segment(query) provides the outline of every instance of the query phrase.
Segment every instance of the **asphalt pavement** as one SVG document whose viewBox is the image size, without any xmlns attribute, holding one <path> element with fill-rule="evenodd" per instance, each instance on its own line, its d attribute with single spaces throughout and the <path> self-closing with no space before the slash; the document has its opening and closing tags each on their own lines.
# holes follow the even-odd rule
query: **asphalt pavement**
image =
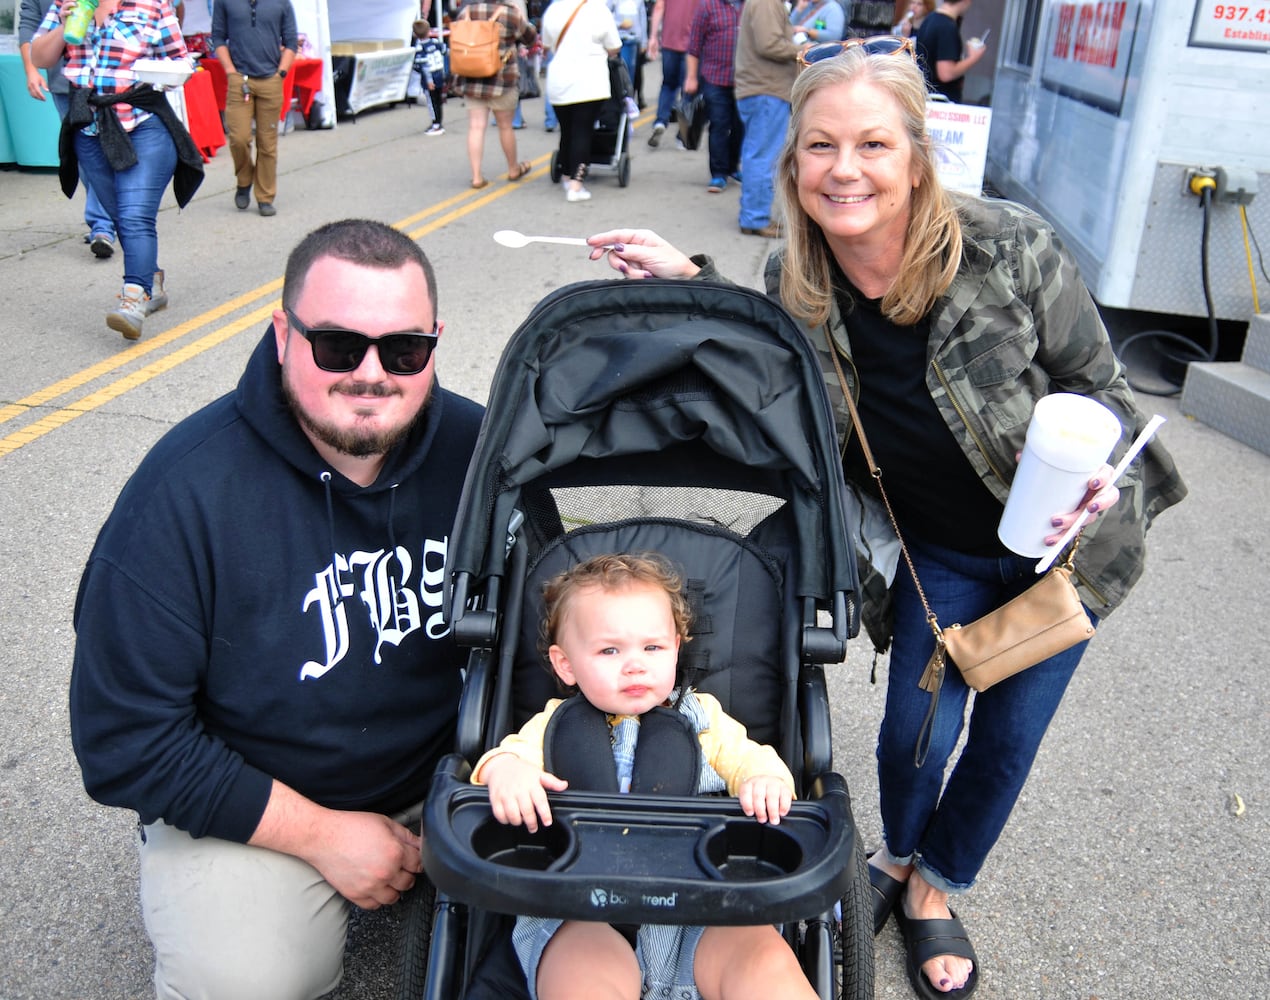
<svg viewBox="0 0 1270 1000">
<path fill-rule="evenodd" d="M 634 140 L 630 187 L 621 189 L 613 171 L 595 171 L 591 202 L 569 205 L 545 175 L 557 136 L 543 132 L 541 102 L 528 102 L 519 153 L 536 171 L 518 184 L 507 182 L 493 129 L 485 146 L 488 189 L 470 190 L 465 154 L 466 112 L 451 100 L 443 137 L 424 137 L 428 112 L 405 106 L 368 112 L 329 131 L 297 131 L 282 137 L 277 217 L 236 211 L 228 151 L 210 161 L 202 188 L 184 212 L 165 200 L 158 229 L 171 306 L 147 320 L 143 340 L 129 345 L 103 323 L 120 283 L 121 260 L 95 261 L 82 241 L 82 197 L 66 202 L 51 171 L 0 171 L 0 346 L 0 641 L 0 1000 L 151 997 L 151 953 L 137 907 L 134 817 L 88 800 L 70 747 L 66 707 L 75 587 L 89 549 L 119 490 L 149 446 L 183 416 L 232 388 L 277 299 L 285 255 L 304 233 L 331 219 L 361 214 L 399 225 L 419 240 L 436 265 L 444 332 L 437 367 L 446 386 L 483 401 L 502 344 L 541 296 L 564 283 L 611 275 L 576 248 L 537 245 L 514 251 L 493 244 L 494 230 L 574 236 L 626 224 L 655 229 L 690 252 L 711 252 L 734 279 L 756 287 L 770 242 L 736 232 L 736 188 L 708 195 L 705 153 L 646 148 L 647 114 Z M 984 1000 L 1260 997 L 1270 995 L 1270 772 L 1265 763 L 1270 685 L 1260 633 L 1267 608 L 1270 459 L 1182 416 L 1173 400 L 1144 396 L 1142 406 L 1169 419 L 1160 432 L 1179 462 L 1192 494 L 1152 529 L 1147 573 L 1124 608 L 1102 625 L 1051 728 L 1014 815 L 975 888 L 957 906 L 980 955 Z M 885 659 L 870 684 L 871 652 L 861 639 L 832 673 L 837 766 L 848 778 L 866 845 L 878 841 L 873 743 L 885 693 Z M 393 997 L 397 915 L 391 910 L 356 915 L 339 998 Z M 889 926 L 878 939 L 878 998 L 910 998 L 897 932 Z"/>
</svg>

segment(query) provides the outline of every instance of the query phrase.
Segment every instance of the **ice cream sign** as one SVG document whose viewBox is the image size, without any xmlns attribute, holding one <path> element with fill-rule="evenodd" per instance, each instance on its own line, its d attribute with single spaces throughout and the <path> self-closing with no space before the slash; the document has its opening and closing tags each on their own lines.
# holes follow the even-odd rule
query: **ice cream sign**
<svg viewBox="0 0 1270 1000">
<path fill-rule="evenodd" d="M 1047 88 L 1118 114 L 1124 99 L 1132 48 L 1142 6 L 1135 0 L 1106 0 L 1106 2 L 1062 2 L 1050 5 L 1041 81 Z"/>
</svg>

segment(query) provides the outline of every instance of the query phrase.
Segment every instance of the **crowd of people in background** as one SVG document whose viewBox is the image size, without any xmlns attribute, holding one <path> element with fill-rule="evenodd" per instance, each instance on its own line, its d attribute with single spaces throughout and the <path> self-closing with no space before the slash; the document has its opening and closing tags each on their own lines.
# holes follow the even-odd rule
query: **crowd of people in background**
<svg viewBox="0 0 1270 1000">
<path fill-rule="evenodd" d="M 591 199 L 584 179 L 598 154 L 591 138 L 601 108 L 616 100 L 623 133 L 633 137 L 636 112 L 646 107 L 644 67 L 653 62 L 661 67 L 646 147 L 685 149 L 682 119 L 695 112 L 708 130 L 705 191 L 714 195 L 739 185 L 738 228 L 745 236 L 780 237 L 771 169 L 789 122 L 790 95 L 802 50 L 881 32 L 912 40 L 931 93 L 962 102 L 966 76 L 987 50 L 980 38 L 962 39 L 960 25 L 973 0 L 808 0 L 557 0 L 445 0 L 438 19 L 436 4 L 421 0 L 410 43 L 415 50 L 410 93 L 424 98 L 430 113 L 424 136 L 443 136 L 445 102 L 456 97 L 467 111 L 466 144 L 473 190 L 489 186 L 482 164 L 488 127 L 495 125 L 508 181 L 519 181 L 532 167 L 519 153 L 515 132 L 526 127 L 523 98 L 540 97 L 544 131 L 561 133 L 552 172 L 569 203 Z M 174 180 L 188 196 L 201 169 L 184 126 L 138 92 L 137 58 L 215 58 L 227 80 L 223 118 L 235 174 L 234 206 L 269 217 L 277 213 L 278 137 L 286 77 L 302 46 L 291 0 L 206 0 L 210 24 L 187 44 L 182 33 L 186 5 L 168 0 L 100 0 L 85 42 L 67 42 L 60 31 L 77 0 L 21 0 L 20 39 L 29 93 L 39 101 L 51 97 L 65 123 L 63 145 L 78 162 L 63 154 L 63 184 L 85 186 L 84 240 L 96 258 L 109 259 L 122 242 L 125 260 L 123 288 L 106 324 L 131 341 L 140 337 L 145 317 L 167 306 L 165 273 L 158 263 L 157 211 L 163 193 Z M 494 20 L 500 25 L 500 64 L 492 77 L 466 77 L 453 73 L 447 44 L 450 24 L 459 19 Z M 116 144 L 97 137 L 100 124 L 118 120 L 141 164 L 125 169 L 113 154 Z M 84 111 L 72 112 L 74 91 L 93 93 Z M 144 36 L 142 49 L 125 40 Z M 626 72 L 610 72 L 619 58 Z M 106 59 L 92 56 L 105 44 Z"/>
</svg>

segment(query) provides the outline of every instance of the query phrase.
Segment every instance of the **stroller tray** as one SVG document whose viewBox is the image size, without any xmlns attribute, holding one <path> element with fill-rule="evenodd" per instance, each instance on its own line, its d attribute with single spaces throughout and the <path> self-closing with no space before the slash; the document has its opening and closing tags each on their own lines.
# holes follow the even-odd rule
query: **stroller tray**
<svg viewBox="0 0 1270 1000">
<path fill-rule="evenodd" d="M 525 827 L 500 824 L 493 816 L 486 790 L 461 779 L 467 765 L 454 755 L 439 765 L 425 812 L 424 867 L 435 886 L 453 898 L 496 912 L 607 922 L 746 925 L 808 918 L 831 909 L 849 886 L 855 836 L 845 784 L 839 775 L 827 775 L 812 798 L 797 801 L 778 825 L 762 824 L 742 813 L 736 798 L 651 796 L 569 792 L 550 795 L 554 823 L 531 834 Z"/>
</svg>

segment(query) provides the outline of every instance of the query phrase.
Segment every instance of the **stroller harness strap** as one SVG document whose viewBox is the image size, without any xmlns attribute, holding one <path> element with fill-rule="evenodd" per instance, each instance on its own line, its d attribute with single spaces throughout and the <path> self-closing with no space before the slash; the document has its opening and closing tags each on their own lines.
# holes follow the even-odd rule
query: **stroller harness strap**
<svg viewBox="0 0 1270 1000">
<path fill-rule="evenodd" d="M 549 720 L 543 737 L 544 769 L 568 781 L 571 790 L 618 793 L 619 787 L 608 716 L 579 695 L 562 702 Z M 688 718 L 674 709 L 656 707 L 640 717 L 640 738 L 636 744 L 631 793 L 685 796 L 695 796 L 702 763 L 702 752 L 699 738 Z"/>
</svg>

